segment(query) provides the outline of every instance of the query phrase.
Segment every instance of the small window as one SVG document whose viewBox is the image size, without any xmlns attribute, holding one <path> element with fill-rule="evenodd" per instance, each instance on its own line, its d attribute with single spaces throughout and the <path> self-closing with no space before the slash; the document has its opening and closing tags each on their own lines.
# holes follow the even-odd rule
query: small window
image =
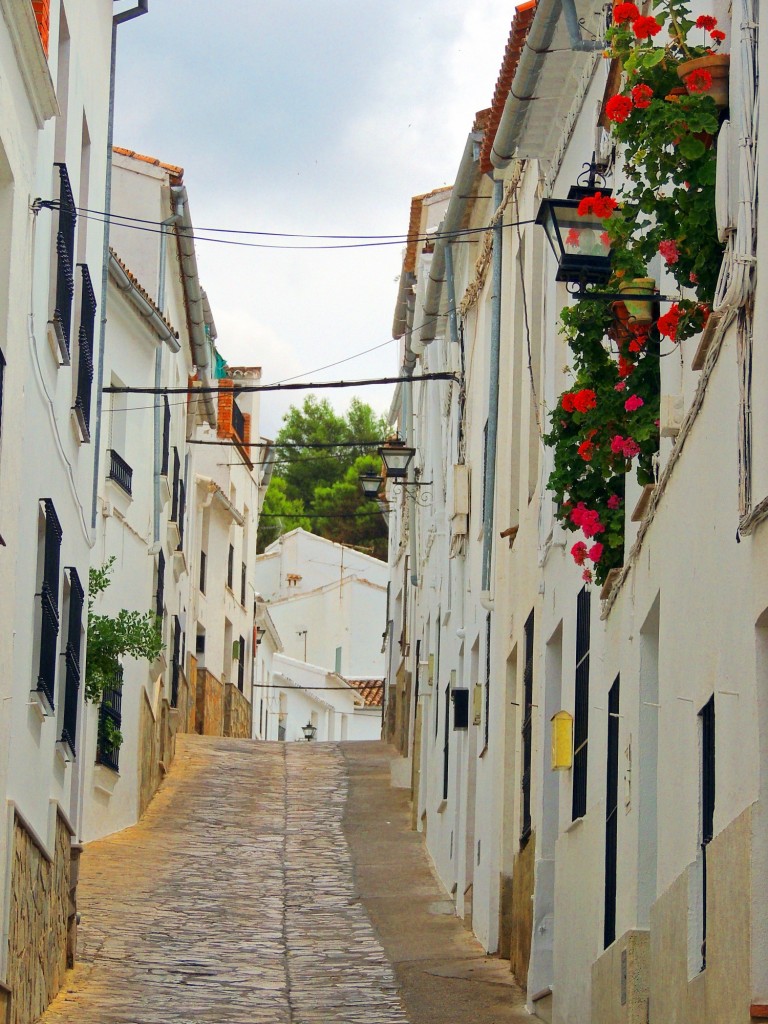
<svg viewBox="0 0 768 1024">
<path fill-rule="evenodd" d="M 523 674 L 523 715 L 522 738 L 522 777 L 521 781 L 522 799 L 522 826 L 520 840 L 522 847 L 528 840 L 531 833 L 531 787 L 532 741 L 533 693 L 534 622 L 534 614 L 532 610 L 524 626 L 525 648 L 525 660 Z"/>
<path fill-rule="evenodd" d="M 39 588 L 39 595 L 41 604 L 40 619 L 40 640 L 39 665 L 36 690 L 43 698 L 52 713 L 54 707 L 56 666 L 58 653 L 60 553 L 63 532 L 52 501 L 48 499 L 41 499 L 41 511 L 44 517 L 43 553 L 43 562 Z"/>
<path fill-rule="evenodd" d="M 585 585 L 577 596 L 575 695 L 574 734 L 574 749 L 572 783 L 572 820 L 585 816 L 587 804 L 587 766 L 589 707 L 589 681 L 590 617 L 591 607 L 590 592 Z"/>
<path fill-rule="evenodd" d="M 233 589 L 234 575 L 234 548 L 232 544 L 230 544 L 228 550 L 227 575 L 227 587 L 231 590 Z"/>
<path fill-rule="evenodd" d="M 103 690 L 101 703 L 99 709 L 99 721 L 97 751 L 97 762 L 117 772 L 119 768 L 119 754 L 120 744 L 115 734 L 120 732 L 122 720 L 121 710 L 122 706 L 123 676 L 123 669 L 121 665 L 115 673 L 108 686 Z"/>
<path fill-rule="evenodd" d="M 76 569 L 70 566 L 67 570 L 69 587 L 68 608 L 67 639 L 64 655 L 66 670 L 63 726 L 60 740 L 68 746 L 74 758 L 76 755 L 76 740 L 81 674 L 80 668 L 83 626 L 82 619 L 84 600 L 84 592 Z"/>
</svg>

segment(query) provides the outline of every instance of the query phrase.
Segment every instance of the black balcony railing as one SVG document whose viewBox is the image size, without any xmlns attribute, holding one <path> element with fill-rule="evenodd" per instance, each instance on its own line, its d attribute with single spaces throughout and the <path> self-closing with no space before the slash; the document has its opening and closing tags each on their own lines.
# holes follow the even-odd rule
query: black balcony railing
<svg viewBox="0 0 768 1024">
<path fill-rule="evenodd" d="M 72 305 L 74 293 L 74 249 L 76 218 L 75 202 L 65 163 L 57 163 L 60 179 L 59 210 L 59 219 L 56 243 L 56 255 L 57 259 L 55 304 L 53 320 L 60 343 L 69 355 L 70 349 Z"/>
<path fill-rule="evenodd" d="M 240 602 L 244 607 L 246 603 L 246 592 L 247 570 L 246 563 L 241 563 L 241 587 Z"/>
<path fill-rule="evenodd" d="M 99 723 L 97 753 L 97 762 L 115 771 L 119 771 L 119 754 L 120 744 L 111 739 L 115 732 L 120 732 L 122 718 L 121 714 L 123 681 L 123 670 L 121 666 L 111 680 L 110 685 L 103 690 L 102 700 L 99 710 Z"/>
<path fill-rule="evenodd" d="M 171 417 L 170 405 L 168 397 L 163 395 L 163 429 L 162 454 L 161 475 L 167 477 L 169 468 L 170 448 L 170 439 Z"/>
<path fill-rule="evenodd" d="M 227 575 L 227 587 L 231 590 L 233 590 L 234 580 L 234 547 L 230 543 L 228 550 Z"/>
<path fill-rule="evenodd" d="M 93 361 L 95 317 L 97 304 L 87 264 L 80 264 L 82 280 L 80 327 L 78 336 L 79 350 L 77 382 L 77 392 L 75 402 L 75 409 L 85 438 L 90 440 L 90 423 L 92 384 L 94 372 Z"/>
<path fill-rule="evenodd" d="M 232 408 L 232 426 L 233 430 L 242 443 L 245 439 L 245 424 L 244 415 L 237 405 L 237 403 L 233 401 Z"/>
<path fill-rule="evenodd" d="M 245 642 L 244 637 L 240 636 L 239 640 L 237 685 L 240 692 L 244 692 L 245 668 Z"/>
<path fill-rule="evenodd" d="M 82 617 L 84 602 L 84 592 L 76 569 L 70 567 L 68 570 L 70 586 L 67 643 L 64 654 L 66 675 L 65 680 L 64 715 L 61 740 L 69 746 L 73 757 L 76 757 L 76 743 L 77 721 L 81 675 L 80 663 L 82 624 Z"/>
<path fill-rule="evenodd" d="M 58 601 L 60 556 L 61 542 L 63 532 L 52 501 L 48 499 L 41 499 L 45 515 L 44 564 L 40 591 L 41 607 L 40 651 L 37 691 L 43 694 L 51 710 L 55 708 L 54 701 L 59 625 Z"/>
<path fill-rule="evenodd" d="M 132 495 L 132 469 L 128 463 L 114 450 L 110 448 L 110 467 L 108 477 L 116 483 L 128 495 Z"/>
<path fill-rule="evenodd" d="M 157 577 L 157 586 L 155 596 L 155 611 L 158 619 L 162 621 L 164 609 L 164 589 L 165 567 L 165 556 L 162 548 L 158 554 Z"/>
</svg>

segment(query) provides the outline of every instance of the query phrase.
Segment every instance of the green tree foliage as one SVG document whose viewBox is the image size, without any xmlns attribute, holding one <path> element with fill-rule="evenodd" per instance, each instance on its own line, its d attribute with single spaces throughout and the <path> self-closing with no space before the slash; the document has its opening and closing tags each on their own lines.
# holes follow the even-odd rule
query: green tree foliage
<svg viewBox="0 0 768 1024">
<path fill-rule="evenodd" d="M 126 656 L 154 661 L 162 651 L 163 645 L 156 615 L 151 611 L 144 613 L 122 609 L 116 616 L 100 615 L 94 611 L 95 599 L 110 586 L 112 569 L 115 559 L 113 555 L 100 569 L 89 569 L 88 602 L 88 621 L 86 657 L 85 692 L 87 699 L 95 703 L 100 702 L 104 691 L 112 684 L 120 668 L 120 658 Z M 123 738 L 107 719 L 100 726 L 100 740 L 113 747 L 119 747 Z"/>
<path fill-rule="evenodd" d="M 345 416 L 337 414 L 327 400 L 309 395 L 300 407 L 293 406 L 285 416 L 275 443 L 290 446 L 277 448 L 275 472 L 266 494 L 259 526 L 259 548 L 261 552 L 281 534 L 300 527 L 332 540 L 360 548 L 377 557 L 386 558 L 387 526 L 375 505 L 363 498 L 358 479 L 361 473 L 381 470 L 380 460 L 370 446 L 355 446 L 353 442 L 379 442 L 390 432 L 385 418 L 377 415 L 368 404 L 354 397 Z M 330 449 L 306 447 L 315 444 L 330 445 Z"/>
</svg>

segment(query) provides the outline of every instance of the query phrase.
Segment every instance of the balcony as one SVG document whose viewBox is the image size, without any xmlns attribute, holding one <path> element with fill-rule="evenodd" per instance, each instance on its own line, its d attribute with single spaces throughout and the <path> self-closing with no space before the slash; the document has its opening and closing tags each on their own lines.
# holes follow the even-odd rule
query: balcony
<svg viewBox="0 0 768 1024">
<path fill-rule="evenodd" d="M 111 769 L 116 772 L 119 770 L 119 756 L 120 742 L 116 742 L 116 734 L 120 734 L 121 722 L 121 712 L 123 681 L 123 671 L 121 666 L 115 674 L 108 687 L 104 689 L 99 710 L 99 721 L 97 755 L 97 763 Z"/>
<path fill-rule="evenodd" d="M 60 178 L 59 219 L 56 241 L 56 278 L 55 303 L 52 320 L 63 363 L 69 366 L 72 313 L 72 305 L 74 293 L 74 246 L 76 219 L 75 202 L 65 163 L 57 163 Z"/>
<path fill-rule="evenodd" d="M 92 384 L 94 373 L 93 361 L 95 318 L 97 305 L 91 279 L 87 265 L 81 263 L 80 268 L 82 277 L 81 308 L 78 342 L 79 349 L 77 379 L 77 391 L 74 408 L 83 441 L 90 442 L 90 425 Z"/>
<path fill-rule="evenodd" d="M 132 468 L 115 450 L 109 449 L 110 461 L 110 466 L 108 477 L 128 495 L 132 496 Z"/>
</svg>

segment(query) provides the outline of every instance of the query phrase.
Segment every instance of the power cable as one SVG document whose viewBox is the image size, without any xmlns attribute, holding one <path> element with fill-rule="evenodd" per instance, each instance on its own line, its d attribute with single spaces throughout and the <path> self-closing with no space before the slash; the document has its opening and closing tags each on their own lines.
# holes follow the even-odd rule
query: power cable
<svg viewBox="0 0 768 1024">
<path fill-rule="evenodd" d="M 457 380 L 456 374 L 446 371 L 439 371 L 419 375 L 375 378 L 347 381 L 293 383 L 266 385 L 243 385 L 235 384 L 231 390 L 233 397 L 239 394 L 257 392 L 271 392 L 287 390 L 331 389 L 380 385 L 404 382 L 438 380 Z M 103 393 L 124 394 L 182 394 L 194 396 L 209 393 L 219 393 L 219 386 L 141 387 L 111 385 L 103 388 Z"/>
</svg>

